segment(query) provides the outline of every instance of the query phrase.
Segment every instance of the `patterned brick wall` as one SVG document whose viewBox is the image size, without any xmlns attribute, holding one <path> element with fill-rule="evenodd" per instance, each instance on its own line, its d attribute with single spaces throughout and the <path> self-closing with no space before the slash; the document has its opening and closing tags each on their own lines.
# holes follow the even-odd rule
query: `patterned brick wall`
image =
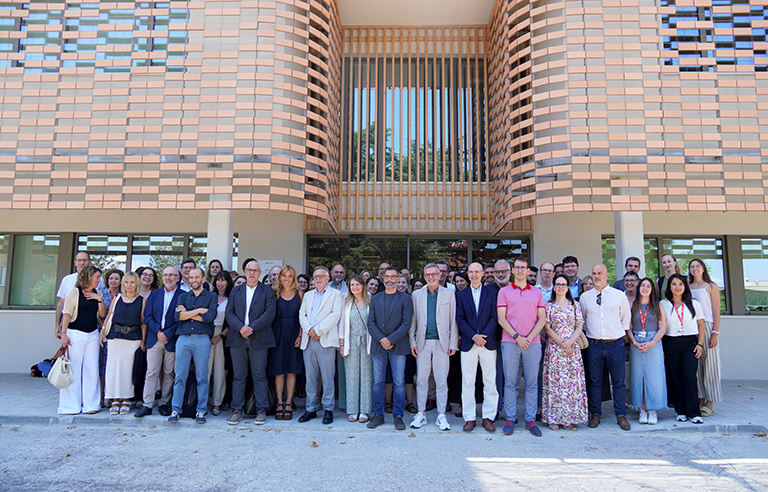
<svg viewBox="0 0 768 492">
<path fill-rule="evenodd" d="M 232 208 L 284 210 L 320 217 L 335 225 L 337 211 L 341 34 L 337 7 L 333 0 L 118 2 L 42 2 L 19 0 L 0 3 L 0 208 L 37 209 L 191 209 Z"/>
</svg>

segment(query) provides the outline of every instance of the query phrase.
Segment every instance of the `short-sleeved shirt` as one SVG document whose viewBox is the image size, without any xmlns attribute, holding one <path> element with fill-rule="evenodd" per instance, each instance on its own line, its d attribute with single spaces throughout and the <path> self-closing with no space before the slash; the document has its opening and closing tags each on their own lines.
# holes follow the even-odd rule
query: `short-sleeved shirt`
<svg viewBox="0 0 768 492">
<path fill-rule="evenodd" d="M 698 325 L 697 321 L 704 318 L 704 313 L 701 305 L 696 299 L 692 300 L 693 307 L 695 312 L 692 313 L 684 303 L 680 308 L 676 309 L 673 303 L 666 299 L 661 301 L 660 306 L 664 309 L 667 320 L 667 325 L 665 335 L 670 337 L 698 335 Z M 683 319 L 682 324 L 680 321 L 681 314 Z"/>
<path fill-rule="evenodd" d="M 545 308 L 545 303 L 541 291 L 537 288 L 533 288 L 529 285 L 522 289 L 513 283 L 500 289 L 497 302 L 497 307 L 506 307 L 506 318 L 513 330 L 521 336 L 528 336 L 533 330 L 538 320 L 538 308 Z M 505 330 L 502 335 L 502 342 L 517 342 Z M 531 342 L 534 343 L 540 343 L 540 338 L 538 334 Z"/>
</svg>

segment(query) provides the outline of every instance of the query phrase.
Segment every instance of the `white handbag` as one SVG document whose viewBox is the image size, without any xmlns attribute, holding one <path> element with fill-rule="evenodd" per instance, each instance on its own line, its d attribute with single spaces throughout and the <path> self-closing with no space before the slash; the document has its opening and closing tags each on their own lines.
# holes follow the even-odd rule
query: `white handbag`
<svg viewBox="0 0 768 492">
<path fill-rule="evenodd" d="M 66 388 L 74 382 L 74 377 L 72 365 L 68 357 L 68 348 L 64 354 L 57 358 L 48 376 L 48 380 L 51 384 L 60 389 Z"/>
</svg>

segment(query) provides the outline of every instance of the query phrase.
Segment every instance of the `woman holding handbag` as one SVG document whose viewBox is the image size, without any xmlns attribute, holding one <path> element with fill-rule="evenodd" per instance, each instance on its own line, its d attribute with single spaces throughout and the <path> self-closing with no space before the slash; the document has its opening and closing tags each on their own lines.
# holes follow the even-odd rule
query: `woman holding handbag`
<svg viewBox="0 0 768 492">
<path fill-rule="evenodd" d="M 106 309 L 103 303 L 103 298 L 98 286 L 101 279 L 101 270 L 94 266 L 87 266 L 78 275 L 75 286 L 65 298 L 62 320 L 61 343 L 67 348 L 74 375 L 74 381 L 69 387 L 60 390 L 59 414 L 78 414 L 82 412 L 93 414 L 100 410 L 100 392 L 98 364 L 99 360 L 98 327 L 98 318 L 104 316 Z"/>
<path fill-rule="evenodd" d="M 546 321 L 545 328 L 549 341 L 546 346 L 543 364 L 542 385 L 542 420 L 547 422 L 552 430 L 558 430 L 561 424 L 568 431 L 573 425 L 586 423 L 588 418 L 586 382 L 582 354 L 577 344 L 583 325 L 583 317 L 580 306 L 572 298 L 567 277 L 563 273 L 554 276 L 552 298 L 546 305 Z"/>
<path fill-rule="evenodd" d="M 134 356 L 138 347 L 145 351 L 146 335 L 146 327 L 144 320 L 145 299 L 138 294 L 139 276 L 132 272 L 127 272 L 122 279 L 122 294 L 112 302 L 107 319 L 101 333 L 101 343 L 108 342 L 105 397 L 112 400 L 110 415 L 127 414 L 130 409 L 130 400 L 134 397 L 133 372 Z"/>
</svg>

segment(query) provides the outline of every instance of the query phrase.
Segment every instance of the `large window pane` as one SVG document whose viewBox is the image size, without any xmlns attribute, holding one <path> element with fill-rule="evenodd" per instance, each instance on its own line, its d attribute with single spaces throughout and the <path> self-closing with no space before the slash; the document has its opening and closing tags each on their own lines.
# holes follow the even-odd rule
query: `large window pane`
<svg viewBox="0 0 768 492">
<path fill-rule="evenodd" d="M 189 256 L 194 259 L 197 265 L 205 269 L 207 266 L 206 262 L 207 254 L 207 236 L 189 236 Z M 233 238 L 233 248 L 232 267 L 224 264 L 224 268 L 228 269 L 232 268 L 236 271 L 238 267 L 238 253 L 239 239 L 236 234 Z"/>
<path fill-rule="evenodd" d="M 623 272 L 623 261 L 626 259 L 622 259 L 621 268 L 617 262 L 615 248 L 615 237 L 605 237 L 602 241 L 602 259 L 607 268 L 609 274 L 608 281 L 611 286 L 618 278 L 619 272 Z M 658 238 L 654 237 L 644 239 L 644 263 L 646 276 L 654 279 L 658 278 L 660 270 L 658 250 Z M 587 265 L 587 270 L 582 266 L 583 275 L 588 275 L 592 267 Z"/>
<path fill-rule="evenodd" d="M 718 285 L 721 295 L 721 311 L 725 311 L 727 304 L 726 299 L 723 245 L 722 239 L 716 238 L 662 238 L 662 253 L 673 253 L 684 275 L 688 275 L 688 263 L 695 258 L 701 259 L 705 264 L 709 273 L 711 280 Z"/>
<path fill-rule="evenodd" d="M 484 265 L 491 263 L 495 263 L 497 260 L 504 259 L 511 262 L 516 256 L 524 256 L 530 260 L 530 250 L 528 238 L 523 238 L 519 239 L 504 239 L 472 240 L 472 261 L 480 263 Z M 542 261 L 554 261 L 550 260 L 542 259 Z"/>
<path fill-rule="evenodd" d="M 468 263 L 468 243 L 467 239 L 448 240 L 443 239 L 437 240 L 430 240 L 410 239 L 410 265 L 413 278 L 422 277 L 424 268 L 426 264 L 442 259 L 448 262 L 451 270 L 465 270 Z"/>
<path fill-rule="evenodd" d="M 125 270 L 127 266 L 127 252 L 128 236 L 88 235 L 79 235 L 78 241 L 77 251 L 86 251 L 90 254 L 92 263 L 100 268 L 104 271 L 114 268 Z"/>
<path fill-rule="evenodd" d="M 14 239 L 10 296 L 10 304 L 21 306 L 51 306 L 55 304 L 55 297 L 57 285 L 57 268 L 59 245 L 59 235 L 16 235 Z"/>
<path fill-rule="evenodd" d="M 746 298 L 746 307 L 747 311 L 768 311 L 768 239 L 762 238 L 742 238 L 741 244 L 743 261 L 744 279 Z"/>
<path fill-rule="evenodd" d="M 5 294 L 6 284 L 8 277 L 8 264 L 7 264 L 9 248 L 9 235 L 0 235 L 0 302 L 3 302 Z"/>
<path fill-rule="evenodd" d="M 184 236 L 145 236 L 137 235 L 133 237 L 131 264 L 131 269 L 135 269 L 142 266 L 149 266 L 159 272 L 165 267 L 170 265 L 178 267 L 183 259 L 184 245 Z"/>
<path fill-rule="evenodd" d="M 325 266 L 330 269 L 334 264 L 339 263 L 345 267 L 348 273 L 358 273 L 364 269 L 369 269 L 376 276 L 379 264 L 385 262 L 395 265 L 398 269 L 403 268 L 407 265 L 407 239 L 403 238 L 324 238 L 308 237 L 309 254 L 308 263 L 310 271 L 317 266 Z M 413 247 L 413 240 L 410 245 Z"/>
</svg>

